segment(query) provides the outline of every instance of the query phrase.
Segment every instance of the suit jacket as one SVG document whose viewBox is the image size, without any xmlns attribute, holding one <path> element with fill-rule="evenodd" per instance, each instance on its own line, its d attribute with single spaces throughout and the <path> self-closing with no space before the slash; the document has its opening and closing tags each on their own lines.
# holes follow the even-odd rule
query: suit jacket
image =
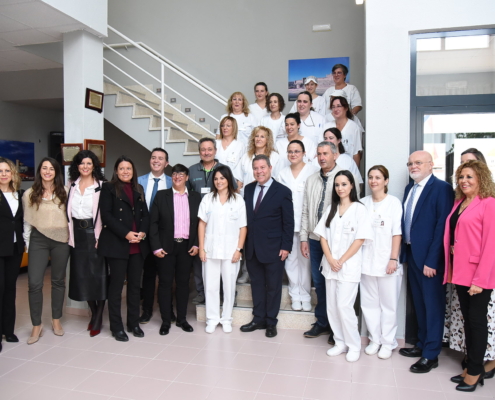
<svg viewBox="0 0 495 400">
<path fill-rule="evenodd" d="M 17 194 L 19 202 L 19 206 L 15 215 L 13 215 L 8 202 L 3 193 L 0 190 L 0 257 L 7 257 L 22 253 L 25 245 L 23 237 L 23 213 L 22 196 L 25 190 L 18 190 Z M 16 244 L 13 246 L 14 231 L 16 235 Z"/>
<path fill-rule="evenodd" d="M 135 189 L 133 193 L 134 207 L 132 207 L 129 199 L 124 191 L 117 196 L 115 186 L 109 182 L 105 182 L 102 186 L 99 203 L 101 218 L 103 226 L 98 243 L 98 254 L 102 256 L 114 258 L 125 259 L 129 259 L 130 244 L 125 237 L 132 229 L 134 220 L 136 224 L 136 231 L 148 233 L 149 229 L 149 214 L 145 199 L 141 200 L 140 194 Z M 140 247 L 143 257 L 146 257 L 149 252 L 149 237 L 140 242 Z"/>
<path fill-rule="evenodd" d="M 447 220 L 444 237 L 445 263 L 444 283 L 450 282 L 469 287 L 473 284 L 484 289 L 495 289 L 495 198 L 489 197 L 481 200 L 478 195 L 460 215 L 455 231 L 453 267 L 450 262 L 450 218 L 458 206 L 464 199 L 456 200 Z"/>
<path fill-rule="evenodd" d="M 157 192 L 151 209 L 150 238 L 152 252 L 161 249 L 168 253 L 172 252 L 174 247 L 174 224 L 175 214 L 174 212 L 173 189 L 168 189 Z M 201 202 L 201 197 L 200 193 L 192 191 L 188 191 L 188 198 L 190 217 L 189 242 L 189 247 L 198 246 L 198 216 L 199 206 Z"/>
<path fill-rule="evenodd" d="M 146 196 L 147 187 L 149 180 L 149 176 L 151 175 L 151 171 L 149 174 L 141 175 L 143 176 L 138 177 L 138 182 L 142 187 L 143 185 L 144 193 Z M 165 180 L 167 188 L 171 188 L 172 186 L 172 180 L 170 176 L 166 175 L 165 176 Z"/>
<path fill-rule="evenodd" d="M 246 241 L 246 258 L 251 259 L 255 253 L 258 260 L 262 263 L 271 263 L 280 261 L 279 250 L 286 250 L 290 252 L 292 250 L 294 231 L 294 214 L 291 190 L 277 181 L 273 180 L 260 205 L 256 215 L 254 212 L 253 203 L 254 191 L 258 182 L 252 182 L 245 187 L 244 195 L 246 206 L 248 231 Z"/>
<path fill-rule="evenodd" d="M 425 265 L 442 273 L 444 268 L 444 259 L 443 238 L 446 219 L 452 207 L 454 196 L 453 188 L 447 183 L 438 179 L 433 174 L 424 187 L 415 207 L 412 219 L 410 235 L 411 239 L 411 248 L 415 264 L 422 270 Z M 402 237 L 405 238 L 405 230 L 406 200 L 409 193 L 415 182 L 410 182 L 406 187 L 403 200 L 402 233 Z M 407 262 L 406 255 L 406 246 L 403 241 L 402 245 L 400 258 L 401 262 Z"/>
</svg>

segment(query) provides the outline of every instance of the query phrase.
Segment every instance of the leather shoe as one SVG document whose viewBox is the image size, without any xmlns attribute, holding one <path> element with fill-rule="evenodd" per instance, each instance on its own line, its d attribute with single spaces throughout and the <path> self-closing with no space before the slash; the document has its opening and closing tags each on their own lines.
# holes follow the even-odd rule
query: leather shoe
<svg viewBox="0 0 495 400">
<path fill-rule="evenodd" d="M 18 337 L 14 334 L 8 334 L 10 335 L 5 335 L 6 342 L 19 342 L 19 341 Z"/>
<path fill-rule="evenodd" d="M 450 378 L 450 380 L 454 383 L 460 384 L 461 383 L 464 381 L 464 377 L 461 375 L 457 375 Z"/>
<path fill-rule="evenodd" d="M 112 336 L 118 341 L 125 342 L 129 341 L 129 339 L 126 333 L 122 330 L 123 331 L 113 332 L 112 331 Z"/>
<path fill-rule="evenodd" d="M 484 386 L 484 374 L 480 374 L 475 384 L 471 385 L 467 384 L 463 379 L 463 382 L 456 386 L 456 390 L 464 392 L 473 392 L 476 390 L 478 383 L 482 386 Z"/>
<path fill-rule="evenodd" d="M 142 324 L 148 324 L 151 319 L 152 315 L 153 314 L 147 311 L 143 310 L 141 317 L 139 319 L 139 323 Z"/>
<path fill-rule="evenodd" d="M 414 373 L 425 373 L 430 372 L 432 368 L 437 368 L 438 366 L 438 358 L 432 360 L 426 359 L 428 358 L 420 357 L 422 358 L 410 367 L 410 371 Z"/>
<path fill-rule="evenodd" d="M 137 326 L 133 328 L 128 328 L 128 332 L 132 332 L 133 336 L 140 338 L 144 337 L 144 333 L 142 329 L 138 326 Z"/>
<path fill-rule="evenodd" d="M 492 379 L 495 375 L 495 368 L 489 371 L 485 372 L 484 377 L 484 379 Z"/>
<path fill-rule="evenodd" d="M 267 325 L 266 329 L 265 336 L 269 338 L 277 336 L 277 329 L 275 325 Z"/>
<path fill-rule="evenodd" d="M 315 338 L 321 336 L 321 335 L 332 334 L 332 333 L 329 327 L 324 328 L 319 325 L 316 323 L 314 323 L 309 331 L 304 332 L 304 337 L 309 338 Z M 332 337 L 333 339 L 333 334 Z"/>
<path fill-rule="evenodd" d="M 422 349 L 416 346 L 412 347 L 414 348 L 402 348 L 399 350 L 399 354 L 406 357 L 414 357 L 412 358 L 422 357 Z"/>
<path fill-rule="evenodd" d="M 260 330 L 267 329 L 267 327 L 266 323 L 256 323 L 253 321 L 252 321 L 249 323 L 244 325 L 240 327 L 241 332 L 252 332 L 256 330 Z"/>
<path fill-rule="evenodd" d="M 176 326 L 181 328 L 183 331 L 188 332 L 193 332 L 194 330 L 192 326 L 186 321 L 182 322 L 183 323 L 176 322 Z"/>
<path fill-rule="evenodd" d="M 166 324 L 162 324 L 159 331 L 159 334 L 163 336 L 169 334 L 170 326 L 171 325 Z"/>
</svg>

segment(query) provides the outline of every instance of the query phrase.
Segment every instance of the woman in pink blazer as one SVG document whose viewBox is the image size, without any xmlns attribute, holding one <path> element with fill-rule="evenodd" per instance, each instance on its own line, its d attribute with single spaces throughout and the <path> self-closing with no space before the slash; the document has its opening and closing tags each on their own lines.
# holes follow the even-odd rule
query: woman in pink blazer
<svg viewBox="0 0 495 400">
<path fill-rule="evenodd" d="M 70 268 L 69 291 L 69 298 L 76 301 L 87 301 L 92 314 L 88 327 L 91 337 L 98 335 L 101 330 L 103 311 L 107 297 L 107 270 L 104 258 L 97 254 L 98 239 L 102 228 L 101 217 L 98 208 L 101 186 L 105 179 L 102 173 L 99 161 L 95 154 L 88 150 L 84 150 L 75 155 L 69 169 L 69 179 L 70 183 L 67 204 L 67 215 L 69 223 Z"/>
<path fill-rule="evenodd" d="M 455 176 L 457 184 L 456 191 L 456 199 L 452 212 L 448 215 L 444 236 L 444 243 L 446 264 L 444 282 L 455 284 L 459 299 L 461 311 L 463 315 L 466 340 L 467 367 L 462 374 L 451 378 L 453 382 L 458 383 L 457 391 L 474 391 L 479 383 L 483 386 L 485 377 L 493 377 L 495 366 L 488 365 L 487 374 L 483 362 L 488 336 L 487 316 L 489 303 L 492 291 L 495 287 L 495 214 L 495 186 L 490 171 L 485 163 L 472 160 L 458 166 Z"/>
</svg>

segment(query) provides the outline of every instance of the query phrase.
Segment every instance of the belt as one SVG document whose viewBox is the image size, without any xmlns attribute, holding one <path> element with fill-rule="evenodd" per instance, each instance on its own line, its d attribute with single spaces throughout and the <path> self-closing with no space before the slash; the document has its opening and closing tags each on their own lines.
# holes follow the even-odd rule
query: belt
<svg viewBox="0 0 495 400">
<path fill-rule="evenodd" d="M 182 241 L 186 241 L 189 239 L 181 238 L 174 238 L 174 241 L 180 243 L 184 242 Z"/>
<path fill-rule="evenodd" d="M 88 219 L 80 219 L 72 218 L 75 227 L 77 227 L 83 229 L 92 229 L 95 227 L 93 226 L 94 222 L 92 218 Z"/>
</svg>

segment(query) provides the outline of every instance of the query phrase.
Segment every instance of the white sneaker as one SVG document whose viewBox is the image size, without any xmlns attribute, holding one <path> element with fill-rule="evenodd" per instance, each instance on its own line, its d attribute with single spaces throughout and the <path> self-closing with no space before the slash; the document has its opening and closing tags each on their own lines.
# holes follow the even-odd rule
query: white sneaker
<svg viewBox="0 0 495 400">
<path fill-rule="evenodd" d="M 327 350 L 327 355 L 331 357 L 340 355 L 346 351 L 345 349 L 337 346 L 335 346 Z"/>
<path fill-rule="evenodd" d="M 302 305 L 300 301 L 293 301 L 291 306 L 292 310 L 297 311 L 301 311 L 302 309 Z"/>
<path fill-rule="evenodd" d="M 247 271 L 244 271 L 241 276 L 237 279 L 237 283 L 241 284 L 248 283 L 250 280 L 249 275 Z"/>
<path fill-rule="evenodd" d="M 360 351 L 348 351 L 346 355 L 346 360 L 349 362 L 355 362 L 359 360 L 360 356 Z"/>
<path fill-rule="evenodd" d="M 379 352 L 378 353 L 378 358 L 385 360 L 386 359 L 390 358 L 392 355 L 392 350 L 383 346 L 382 346 Z"/>
<path fill-rule="evenodd" d="M 222 326 L 224 333 L 231 333 L 232 331 L 232 325 L 230 324 L 223 324 Z"/>
<path fill-rule="evenodd" d="M 365 353 L 368 355 L 372 355 L 376 354 L 379 350 L 380 349 L 380 345 L 375 343 L 371 341 L 367 347 L 365 349 Z"/>
<path fill-rule="evenodd" d="M 211 334 L 212 332 L 213 334 L 216 328 L 216 325 L 206 325 L 205 330 L 205 332 Z"/>
<path fill-rule="evenodd" d="M 312 310 L 312 306 L 310 302 L 302 302 L 302 307 L 303 311 L 308 312 Z"/>
</svg>

